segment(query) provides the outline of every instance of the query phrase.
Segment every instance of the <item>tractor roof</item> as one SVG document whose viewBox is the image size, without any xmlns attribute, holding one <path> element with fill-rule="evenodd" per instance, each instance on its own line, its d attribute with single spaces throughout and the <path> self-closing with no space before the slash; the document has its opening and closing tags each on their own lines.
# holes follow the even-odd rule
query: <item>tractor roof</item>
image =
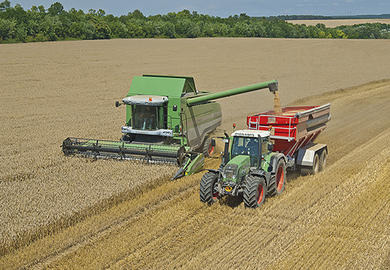
<svg viewBox="0 0 390 270">
<path fill-rule="evenodd" d="M 159 75 L 145 75 L 141 76 L 135 76 L 132 81 L 128 96 L 139 95 L 152 95 L 174 97 L 180 97 L 186 93 L 197 93 L 194 81 L 192 77 L 171 76 Z"/>
<path fill-rule="evenodd" d="M 269 131 L 251 130 L 238 130 L 232 133 L 233 138 L 234 136 L 245 137 L 266 137 L 270 136 L 270 132 Z"/>
</svg>

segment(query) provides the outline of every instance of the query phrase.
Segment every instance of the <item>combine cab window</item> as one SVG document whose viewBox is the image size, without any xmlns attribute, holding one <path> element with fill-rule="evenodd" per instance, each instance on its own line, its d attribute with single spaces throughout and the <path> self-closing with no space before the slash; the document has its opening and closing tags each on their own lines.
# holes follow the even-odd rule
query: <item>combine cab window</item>
<svg viewBox="0 0 390 270">
<path fill-rule="evenodd" d="M 257 167 L 259 162 L 259 143 L 258 138 L 246 137 L 234 137 L 233 140 L 231 151 L 231 158 L 234 158 L 235 156 L 242 155 L 248 155 L 250 156 L 251 164 L 252 167 Z"/>
<path fill-rule="evenodd" d="M 145 130 L 154 130 L 158 129 L 158 108 L 160 107 L 154 106 L 136 105 L 132 105 L 133 109 L 132 115 L 133 121 L 133 127 L 134 129 Z"/>
</svg>

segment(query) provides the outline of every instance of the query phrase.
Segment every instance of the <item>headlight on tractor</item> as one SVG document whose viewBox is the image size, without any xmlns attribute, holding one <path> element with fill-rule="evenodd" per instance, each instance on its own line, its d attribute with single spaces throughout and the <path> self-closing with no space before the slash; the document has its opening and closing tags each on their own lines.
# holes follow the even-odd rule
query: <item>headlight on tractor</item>
<svg viewBox="0 0 390 270">
<path fill-rule="evenodd" d="M 223 174 L 224 178 L 228 179 L 232 179 L 235 180 L 237 176 L 238 166 L 235 164 L 228 164 L 224 169 Z"/>
</svg>

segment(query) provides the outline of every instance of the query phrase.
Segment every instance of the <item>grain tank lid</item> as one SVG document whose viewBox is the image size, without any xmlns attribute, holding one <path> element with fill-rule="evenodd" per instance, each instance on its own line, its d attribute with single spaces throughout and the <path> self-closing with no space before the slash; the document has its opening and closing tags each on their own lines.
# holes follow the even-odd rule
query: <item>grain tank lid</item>
<svg viewBox="0 0 390 270">
<path fill-rule="evenodd" d="M 125 104 L 130 105 L 143 105 L 156 106 L 160 106 L 167 102 L 168 102 L 168 97 L 164 96 L 148 95 L 137 95 L 133 96 L 127 97 L 122 100 Z"/>
<path fill-rule="evenodd" d="M 144 75 L 142 76 L 137 76 L 133 77 L 128 96 L 139 95 L 152 95 L 167 96 L 170 98 L 180 98 L 187 93 L 191 93 L 192 92 L 197 93 L 194 81 L 192 77 L 169 76 L 159 75 Z"/>
</svg>

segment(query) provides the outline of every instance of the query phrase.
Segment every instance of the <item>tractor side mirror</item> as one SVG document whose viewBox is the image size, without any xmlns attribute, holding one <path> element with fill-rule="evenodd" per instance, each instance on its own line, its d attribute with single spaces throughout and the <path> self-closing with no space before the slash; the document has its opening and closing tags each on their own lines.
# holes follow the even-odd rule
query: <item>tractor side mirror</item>
<svg viewBox="0 0 390 270">
<path fill-rule="evenodd" d="M 267 145 L 268 149 L 268 151 L 270 152 L 274 151 L 273 150 L 274 145 L 270 143 L 268 143 L 268 147 Z"/>
<path fill-rule="evenodd" d="M 215 139 L 211 139 L 211 146 L 214 147 L 216 146 L 216 142 Z"/>
</svg>

